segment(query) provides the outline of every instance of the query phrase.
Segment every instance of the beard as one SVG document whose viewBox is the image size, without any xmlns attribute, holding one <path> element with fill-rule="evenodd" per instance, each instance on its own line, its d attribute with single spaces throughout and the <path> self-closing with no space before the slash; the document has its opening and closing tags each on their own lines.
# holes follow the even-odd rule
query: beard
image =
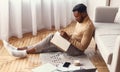
<svg viewBox="0 0 120 72">
<path fill-rule="evenodd" d="M 84 20 L 84 18 L 81 18 L 79 21 L 79 23 L 82 23 Z"/>
<path fill-rule="evenodd" d="M 82 23 L 84 21 L 84 17 L 80 17 L 82 18 L 77 22 Z"/>
<path fill-rule="evenodd" d="M 83 23 L 85 18 L 86 18 L 86 16 L 82 17 L 84 16 L 81 16 L 80 20 L 78 20 L 79 23 Z"/>
</svg>

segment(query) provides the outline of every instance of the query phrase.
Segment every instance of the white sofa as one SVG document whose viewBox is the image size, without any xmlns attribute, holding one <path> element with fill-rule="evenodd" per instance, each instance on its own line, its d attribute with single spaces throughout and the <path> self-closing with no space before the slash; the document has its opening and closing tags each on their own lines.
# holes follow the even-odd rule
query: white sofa
<svg viewBox="0 0 120 72">
<path fill-rule="evenodd" d="M 116 18 L 118 12 L 118 8 L 116 7 L 97 7 L 95 11 L 95 15 L 94 24 L 96 29 L 95 30 L 95 34 L 94 38 L 97 46 L 97 50 L 98 49 L 106 64 L 110 72 L 120 72 L 120 35 L 119 37 L 120 33 L 120 21 L 117 21 L 116 19 L 119 17 Z M 115 19 L 116 21 L 115 23 Z M 119 16 L 120 18 L 120 15 Z"/>
</svg>

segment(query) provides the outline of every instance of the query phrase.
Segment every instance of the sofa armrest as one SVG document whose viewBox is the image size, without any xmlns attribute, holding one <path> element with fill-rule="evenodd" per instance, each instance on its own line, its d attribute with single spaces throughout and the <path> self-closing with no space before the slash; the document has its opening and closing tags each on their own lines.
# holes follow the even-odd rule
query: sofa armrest
<svg viewBox="0 0 120 72">
<path fill-rule="evenodd" d="M 97 7 L 95 10 L 95 20 L 94 18 L 95 22 L 102 22 L 113 23 L 117 12 L 118 12 L 118 8 L 116 7 L 102 6 L 101 7 Z"/>
<path fill-rule="evenodd" d="M 111 67 L 111 71 L 109 72 L 119 72 L 120 70 L 120 36 L 118 36 L 116 40 L 115 47 L 113 53 L 113 55 Z"/>
</svg>

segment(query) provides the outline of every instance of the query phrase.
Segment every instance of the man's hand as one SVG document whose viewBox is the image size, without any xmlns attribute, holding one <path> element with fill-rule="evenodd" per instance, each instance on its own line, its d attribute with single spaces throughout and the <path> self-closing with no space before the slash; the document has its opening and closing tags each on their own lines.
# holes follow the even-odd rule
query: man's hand
<svg viewBox="0 0 120 72">
<path fill-rule="evenodd" d="M 64 31 L 61 31 L 60 34 L 62 37 L 68 40 L 70 39 L 69 35 Z"/>
</svg>

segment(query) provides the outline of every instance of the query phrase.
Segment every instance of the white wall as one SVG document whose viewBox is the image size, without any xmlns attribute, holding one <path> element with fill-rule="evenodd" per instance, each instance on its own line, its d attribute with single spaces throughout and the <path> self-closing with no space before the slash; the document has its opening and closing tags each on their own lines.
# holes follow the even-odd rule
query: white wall
<svg viewBox="0 0 120 72">
<path fill-rule="evenodd" d="M 114 7 L 118 6 L 117 7 L 119 6 L 120 8 L 120 0 L 111 0 L 110 5 L 111 6 L 116 6 Z"/>
<path fill-rule="evenodd" d="M 98 6 L 104 6 L 108 5 L 109 1 L 110 0 L 88 0 L 88 5 L 87 3 L 88 7 L 88 14 L 90 17 L 92 21 L 94 18 L 95 8 Z"/>
</svg>

